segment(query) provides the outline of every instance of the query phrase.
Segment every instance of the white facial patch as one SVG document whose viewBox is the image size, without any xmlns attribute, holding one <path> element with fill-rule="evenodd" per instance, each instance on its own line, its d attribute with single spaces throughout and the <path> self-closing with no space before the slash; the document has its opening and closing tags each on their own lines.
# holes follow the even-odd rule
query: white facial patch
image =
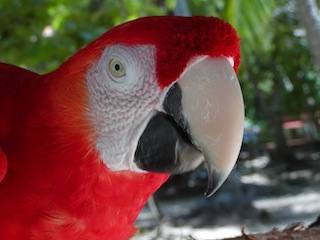
<svg viewBox="0 0 320 240">
<path fill-rule="evenodd" d="M 89 115 L 95 129 L 97 137 L 96 147 L 100 153 L 102 159 L 109 169 L 116 171 L 125 170 L 140 171 L 134 163 L 134 155 L 138 141 L 149 120 L 153 115 L 155 110 L 163 101 L 165 93 L 158 85 L 156 78 L 156 61 L 155 63 L 156 52 L 155 47 L 151 45 L 128 46 L 119 44 L 110 46 L 105 49 L 101 57 L 92 67 L 88 72 L 87 77 L 87 83 L 89 94 Z"/>
</svg>

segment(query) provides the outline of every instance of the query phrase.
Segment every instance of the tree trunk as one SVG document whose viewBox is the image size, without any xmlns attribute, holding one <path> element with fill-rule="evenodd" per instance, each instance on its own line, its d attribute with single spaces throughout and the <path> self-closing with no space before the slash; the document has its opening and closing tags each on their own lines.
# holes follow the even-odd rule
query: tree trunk
<svg viewBox="0 0 320 240">
<path fill-rule="evenodd" d="M 320 17 L 318 12 L 319 10 L 317 4 L 315 0 L 296 0 L 296 9 L 301 23 L 304 27 L 306 30 L 307 38 L 313 62 L 319 72 L 320 70 Z"/>
<path fill-rule="evenodd" d="M 293 154 L 288 151 L 286 140 L 283 130 L 282 125 L 282 117 L 281 109 L 279 109 L 280 97 L 281 92 L 279 90 L 282 86 L 279 77 L 273 80 L 273 89 L 270 96 L 267 96 L 261 92 L 258 86 L 258 78 L 253 71 L 247 70 L 249 71 L 250 79 L 253 85 L 255 103 L 255 108 L 261 110 L 258 112 L 256 112 L 256 118 L 258 119 L 265 118 L 270 128 L 274 141 L 275 145 L 275 149 L 268 149 L 271 158 L 278 161 L 281 160 L 285 161 L 290 160 L 294 158 Z"/>
<path fill-rule="evenodd" d="M 88 8 L 90 12 L 94 12 L 100 9 L 103 5 L 104 4 L 104 0 L 91 0 L 88 5 Z"/>
<path fill-rule="evenodd" d="M 285 152 L 287 148 L 287 146 L 286 139 L 284 134 L 282 125 L 283 123 L 283 115 L 282 110 L 279 105 L 280 105 L 281 101 L 281 88 L 283 88 L 282 84 L 281 77 L 276 70 L 275 74 L 276 76 L 273 82 L 273 87 L 269 105 L 266 101 L 266 108 L 270 107 L 271 121 L 272 122 L 275 139 L 276 144 L 278 152 Z"/>
<path fill-rule="evenodd" d="M 174 10 L 174 15 L 177 16 L 191 16 L 191 14 L 188 4 L 187 0 L 177 0 L 176 6 Z"/>
</svg>

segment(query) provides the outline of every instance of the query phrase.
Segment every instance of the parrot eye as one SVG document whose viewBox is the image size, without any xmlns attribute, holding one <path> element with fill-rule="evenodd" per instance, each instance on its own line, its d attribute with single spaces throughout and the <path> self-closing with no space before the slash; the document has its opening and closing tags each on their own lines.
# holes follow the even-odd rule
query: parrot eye
<svg viewBox="0 0 320 240">
<path fill-rule="evenodd" d="M 124 67 L 120 60 L 116 58 L 114 58 L 110 60 L 109 65 L 109 70 L 111 73 L 113 77 L 118 78 L 122 77 L 126 75 L 126 72 Z"/>
</svg>

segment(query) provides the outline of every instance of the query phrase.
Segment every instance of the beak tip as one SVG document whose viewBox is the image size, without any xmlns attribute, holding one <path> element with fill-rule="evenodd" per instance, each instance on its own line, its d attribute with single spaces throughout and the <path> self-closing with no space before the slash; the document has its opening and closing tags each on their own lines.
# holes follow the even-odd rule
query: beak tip
<svg viewBox="0 0 320 240">
<path fill-rule="evenodd" d="M 211 197 L 219 188 L 222 184 L 222 181 L 220 181 L 219 177 L 214 176 L 216 175 L 210 175 L 212 176 L 208 176 L 208 181 L 207 188 L 204 194 L 207 198 Z"/>
<path fill-rule="evenodd" d="M 204 194 L 207 198 L 211 197 L 220 187 L 226 179 L 226 175 L 222 173 L 219 172 L 211 166 L 210 165 L 208 161 L 206 161 L 206 165 L 208 174 L 208 179 L 207 188 Z"/>
</svg>

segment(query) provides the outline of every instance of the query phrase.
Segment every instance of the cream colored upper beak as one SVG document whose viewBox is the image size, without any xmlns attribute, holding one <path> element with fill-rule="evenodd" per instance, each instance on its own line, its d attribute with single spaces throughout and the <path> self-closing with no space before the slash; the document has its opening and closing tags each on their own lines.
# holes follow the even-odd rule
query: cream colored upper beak
<svg viewBox="0 0 320 240">
<path fill-rule="evenodd" d="M 223 57 L 217 58 L 204 57 L 190 65 L 180 78 L 178 82 L 182 91 L 182 107 L 184 115 L 189 124 L 190 131 L 194 144 L 201 150 L 208 165 L 211 173 L 216 175 L 209 183 L 212 194 L 223 183 L 231 171 L 237 159 L 240 149 L 242 141 L 244 126 L 244 104 L 240 86 L 237 77 L 229 60 Z"/>
</svg>

